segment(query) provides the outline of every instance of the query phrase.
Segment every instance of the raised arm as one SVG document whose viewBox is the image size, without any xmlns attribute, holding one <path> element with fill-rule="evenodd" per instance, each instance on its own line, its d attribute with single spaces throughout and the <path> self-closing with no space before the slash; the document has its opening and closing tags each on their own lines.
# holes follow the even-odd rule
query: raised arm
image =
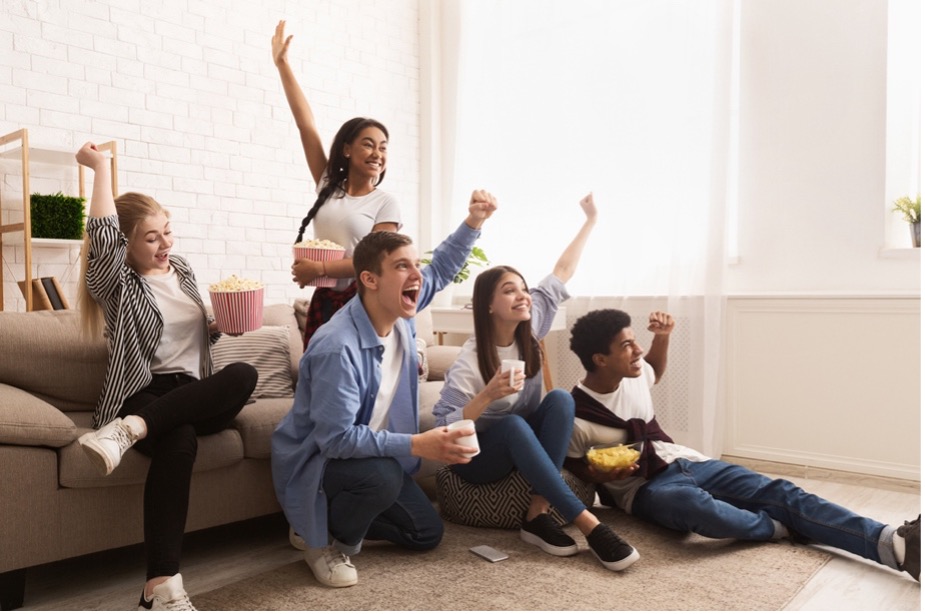
<svg viewBox="0 0 925 614">
<path fill-rule="evenodd" d="M 98 151 L 95 144 L 87 142 L 80 149 L 75 156 L 78 163 L 94 171 L 93 189 L 89 211 L 89 217 L 100 218 L 117 214 L 112 192 L 111 181 L 111 167 L 109 159 L 102 153 Z"/>
<path fill-rule="evenodd" d="M 319 135 L 312 110 L 297 81 L 288 60 L 288 49 L 293 36 L 285 37 L 285 20 L 280 20 L 277 26 L 272 41 L 272 53 L 274 62 L 279 72 L 286 98 L 297 125 L 306 159 L 311 173 L 316 184 L 319 184 L 327 164 L 327 157 Z"/>
<path fill-rule="evenodd" d="M 657 311 L 650 314 L 647 329 L 654 334 L 651 346 L 648 353 L 644 356 L 645 361 L 652 366 L 655 374 L 655 382 L 659 382 L 667 367 L 667 359 L 670 333 L 672 332 L 675 323 L 672 316 L 666 313 Z"/>
<path fill-rule="evenodd" d="M 591 192 L 579 202 L 586 216 L 586 220 L 575 237 L 562 253 L 553 270 L 553 275 L 566 284 L 574 274 L 588 237 L 596 221 L 597 211 Z"/>
</svg>

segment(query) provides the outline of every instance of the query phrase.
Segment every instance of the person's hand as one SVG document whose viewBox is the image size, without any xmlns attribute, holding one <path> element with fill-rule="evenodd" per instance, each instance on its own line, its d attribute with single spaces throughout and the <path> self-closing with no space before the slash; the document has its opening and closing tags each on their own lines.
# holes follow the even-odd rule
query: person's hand
<svg viewBox="0 0 925 614">
<path fill-rule="evenodd" d="M 461 445 L 457 443 L 457 439 L 474 433 L 469 429 L 458 429 L 450 431 L 445 427 L 438 427 L 421 433 L 412 435 L 412 455 L 448 464 L 466 464 L 472 459 L 465 455 L 477 452 L 476 448 Z"/>
<path fill-rule="evenodd" d="M 291 267 L 292 277 L 292 281 L 298 284 L 300 288 L 304 288 L 307 284 L 324 275 L 324 262 L 307 259 L 296 259 Z"/>
<path fill-rule="evenodd" d="M 277 26 L 274 34 L 272 38 L 272 55 L 274 64 L 278 66 L 289 61 L 287 56 L 289 45 L 294 35 L 286 37 L 284 32 L 285 28 L 285 20 L 280 20 Z"/>
<path fill-rule="evenodd" d="M 485 220 L 489 218 L 497 208 L 497 200 L 492 194 L 484 190 L 475 190 L 471 195 L 466 222 L 472 229 L 479 229 Z"/>
<path fill-rule="evenodd" d="M 579 204 L 585 213 L 587 220 L 592 222 L 596 221 L 597 215 L 597 210 L 592 193 L 590 193 L 583 198 L 582 198 Z"/>
<path fill-rule="evenodd" d="M 670 314 L 663 312 L 658 311 L 650 313 L 647 329 L 657 335 L 667 335 L 671 333 L 675 324 L 673 318 Z"/>
<path fill-rule="evenodd" d="M 523 387 L 525 379 L 525 374 L 521 371 L 515 372 L 514 379 L 514 386 L 510 386 L 510 370 L 502 372 L 499 366 L 494 376 L 487 383 L 481 394 L 491 402 L 505 397 L 520 391 Z"/>
<path fill-rule="evenodd" d="M 96 145 L 91 142 L 87 142 L 79 149 L 75 156 L 78 163 L 95 171 L 101 165 L 108 164 L 108 159 L 103 153 L 98 150 Z"/>
<path fill-rule="evenodd" d="M 639 468 L 638 464 L 634 464 L 628 467 L 614 469 L 609 471 L 601 470 L 589 464 L 587 477 L 594 483 L 604 483 L 618 480 L 622 480 L 632 476 Z"/>
</svg>

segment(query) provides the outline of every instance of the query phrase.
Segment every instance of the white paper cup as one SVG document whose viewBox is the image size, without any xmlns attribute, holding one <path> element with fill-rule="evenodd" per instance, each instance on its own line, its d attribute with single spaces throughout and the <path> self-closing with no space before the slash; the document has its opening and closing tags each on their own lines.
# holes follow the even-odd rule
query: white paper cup
<svg viewBox="0 0 925 614">
<path fill-rule="evenodd" d="M 446 427 L 450 431 L 461 429 L 473 430 L 473 434 L 471 435 L 460 437 L 456 441 L 459 445 L 476 448 L 476 452 L 464 455 L 470 458 L 476 456 L 480 451 L 477 435 L 475 432 L 475 424 L 473 420 L 469 419 L 464 419 L 452 423 Z"/>
<path fill-rule="evenodd" d="M 295 259 L 307 259 L 328 262 L 343 259 L 345 251 L 342 249 L 338 250 L 315 248 L 293 246 L 293 254 Z M 325 276 L 320 276 L 306 285 L 317 287 L 332 287 L 336 286 L 338 279 Z"/>
<path fill-rule="evenodd" d="M 523 360 L 511 359 L 504 359 L 501 363 L 501 371 L 504 372 L 510 371 L 510 378 L 509 385 L 513 387 L 515 384 L 515 373 L 518 371 L 523 373 L 525 368 L 525 363 Z"/>
</svg>

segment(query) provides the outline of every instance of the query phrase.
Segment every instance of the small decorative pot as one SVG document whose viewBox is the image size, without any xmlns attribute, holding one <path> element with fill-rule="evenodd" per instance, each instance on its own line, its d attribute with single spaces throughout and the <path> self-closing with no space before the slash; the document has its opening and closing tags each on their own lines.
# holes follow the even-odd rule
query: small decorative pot
<svg viewBox="0 0 925 614">
<path fill-rule="evenodd" d="M 913 247 L 917 248 L 921 248 L 921 237 L 920 232 L 921 222 L 916 222 L 909 224 Z"/>
</svg>

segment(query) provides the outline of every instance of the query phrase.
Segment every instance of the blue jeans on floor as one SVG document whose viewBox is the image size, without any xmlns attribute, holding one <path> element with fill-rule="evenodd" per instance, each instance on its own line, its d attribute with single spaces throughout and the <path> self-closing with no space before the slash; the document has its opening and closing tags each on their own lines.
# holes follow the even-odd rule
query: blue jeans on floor
<svg viewBox="0 0 925 614">
<path fill-rule="evenodd" d="M 718 460 L 694 462 L 679 458 L 637 491 L 632 504 L 633 515 L 672 529 L 692 532 L 708 537 L 760 541 L 770 540 L 774 532 L 773 518 L 800 535 L 818 543 L 838 548 L 897 569 L 892 547 L 893 528 L 856 514 L 844 508 L 805 491 L 787 480 L 770 478 L 741 466 Z"/>
<path fill-rule="evenodd" d="M 480 452 L 469 464 L 450 465 L 451 470 L 468 482 L 482 484 L 500 480 L 517 468 L 535 492 L 543 496 L 571 523 L 586 508 L 564 481 L 561 472 L 574 422 L 574 400 L 567 391 L 556 389 L 549 392 L 534 412 L 525 417 L 512 414 L 499 420 L 486 431 L 478 433 Z"/>
<path fill-rule="evenodd" d="M 374 458 L 332 459 L 327 462 L 322 486 L 328 500 L 328 529 L 337 547 L 349 557 L 360 552 L 363 539 L 385 540 L 412 550 L 428 550 L 436 547 L 442 539 L 443 523 L 429 498 L 394 458 Z"/>
</svg>

